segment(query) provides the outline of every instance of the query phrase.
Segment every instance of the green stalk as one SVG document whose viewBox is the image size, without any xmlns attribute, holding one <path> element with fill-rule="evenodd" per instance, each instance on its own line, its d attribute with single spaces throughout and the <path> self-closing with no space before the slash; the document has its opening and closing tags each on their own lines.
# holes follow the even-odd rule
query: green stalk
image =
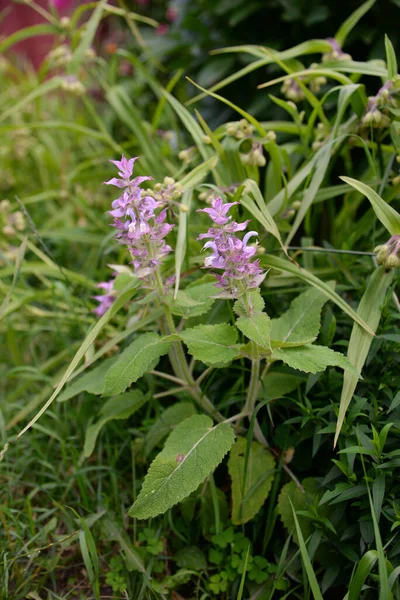
<svg viewBox="0 0 400 600">
<path fill-rule="evenodd" d="M 188 387 L 188 391 L 197 404 L 206 412 L 220 422 L 225 418 L 216 409 L 212 403 L 202 391 L 200 387 L 194 379 L 190 371 L 182 345 L 181 341 L 177 341 L 172 343 L 172 349 L 170 355 L 171 364 L 176 375 L 186 383 Z M 175 325 L 171 311 L 168 305 L 164 304 L 165 320 L 169 334 L 176 333 Z M 162 280 L 158 269 L 155 273 L 155 278 L 160 297 L 164 295 Z"/>
<path fill-rule="evenodd" d="M 250 419 L 254 411 L 255 405 L 257 399 L 259 388 L 260 367 L 260 363 L 258 347 L 256 343 L 252 341 L 251 373 L 249 385 L 246 399 L 245 408 L 245 412 Z"/>
</svg>

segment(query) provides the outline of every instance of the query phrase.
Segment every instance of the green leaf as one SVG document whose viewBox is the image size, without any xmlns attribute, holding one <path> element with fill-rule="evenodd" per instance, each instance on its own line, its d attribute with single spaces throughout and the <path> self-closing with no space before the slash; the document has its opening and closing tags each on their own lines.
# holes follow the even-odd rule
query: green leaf
<svg viewBox="0 0 400 600">
<path fill-rule="evenodd" d="M 373 333 L 369 326 L 365 322 L 328 284 L 322 281 L 314 275 L 305 269 L 303 269 L 293 263 L 278 257 L 271 255 L 264 255 L 262 259 L 263 266 L 267 266 L 281 271 L 289 273 L 310 284 L 314 287 L 322 292 L 340 308 L 367 331 Z"/>
<path fill-rule="evenodd" d="M 351 178 L 342 176 L 340 179 L 347 183 L 364 195 L 368 198 L 377 217 L 391 235 L 400 234 L 400 214 L 388 204 L 371 188 L 367 185 L 361 182 Z"/>
<path fill-rule="evenodd" d="M 234 304 L 234 311 L 241 316 L 236 321 L 236 325 L 243 334 L 251 340 L 256 342 L 260 346 L 270 350 L 270 338 L 271 320 L 265 312 L 262 312 L 265 304 L 258 290 L 247 295 L 246 298 L 240 299 Z"/>
<path fill-rule="evenodd" d="M 239 437 L 231 450 L 228 465 L 229 473 L 232 480 L 232 523 L 236 525 L 245 523 L 252 519 L 259 511 L 263 505 L 270 491 L 274 477 L 275 461 L 271 453 L 257 442 L 252 442 L 251 445 L 247 465 L 245 459 L 247 440 Z"/>
<path fill-rule="evenodd" d="M 182 568 L 190 569 L 198 571 L 205 571 L 207 568 L 207 562 L 205 557 L 203 551 L 199 548 L 195 546 L 188 546 L 183 548 L 176 553 L 174 557 L 174 561 Z"/>
<path fill-rule="evenodd" d="M 340 46 L 343 46 L 347 38 L 347 37 L 358 22 L 370 9 L 374 5 L 376 0 L 367 0 L 349 16 L 336 33 L 334 37 Z"/>
<path fill-rule="evenodd" d="M 86 51 L 91 47 L 104 11 L 107 0 L 100 0 L 96 5 L 95 9 L 86 23 L 84 32 L 80 39 L 79 44 L 75 50 L 71 59 L 68 65 L 68 73 L 75 74 L 78 70 L 85 56 Z"/>
<path fill-rule="evenodd" d="M 147 474 L 138 498 L 130 510 L 128 515 L 141 519 L 146 519 L 163 513 L 193 492 L 216 467 L 222 460 L 231 447 L 234 441 L 234 435 L 231 427 L 226 422 L 215 426 L 209 417 L 202 415 L 195 415 L 186 420 L 175 428 L 168 438 L 163 450 L 152 463 Z"/>
<path fill-rule="evenodd" d="M 316 479 L 312 478 L 306 478 L 302 483 L 303 491 L 292 481 L 283 486 L 278 498 L 277 511 L 283 523 L 289 534 L 293 534 L 294 541 L 298 543 L 298 536 L 296 530 L 293 513 L 291 507 L 291 502 L 296 511 L 303 511 L 313 505 L 318 489 L 318 483 Z M 303 534 L 306 539 L 313 533 L 314 528 L 311 520 L 304 516 L 299 516 L 298 518 Z"/>
<path fill-rule="evenodd" d="M 174 297 L 176 297 L 179 289 L 181 270 L 186 252 L 187 228 L 188 219 L 192 198 L 192 190 L 185 190 L 182 197 L 181 206 L 186 208 L 187 212 L 180 209 L 178 219 L 178 230 L 175 251 L 175 286 Z"/>
<path fill-rule="evenodd" d="M 363 556 L 359 562 L 356 570 L 351 579 L 348 590 L 348 600 L 359 600 L 361 596 L 363 586 L 369 576 L 375 565 L 378 557 L 377 550 L 368 550 Z"/>
<path fill-rule="evenodd" d="M 131 545 L 128 537 L 123 533 L 124 529 L 110 518 L 105 517 L 102 521 L 102 529 L 104 533 L 104 538 L 110 541 L 117 541 L 124 554 L 125 562 L 126 566 L 129 571 L 138 571 L 146 575 L 146 569 L 141 555 L 140 554 L 138 549 Z"/>
<path fill-rule="evenodd" d="M 127 419 L 142 406 L 148 400 L 148 396 L 144 396 L 140 390 L 135 390 L 121 395 L 115 398 L 112 398 L 105 403 L 101 409 L 101 418 L 87 429 L 85 438 L 84 449 L 85 456 L 88 457 L 93 453 L 97 438 L 101 430 L 110 420 Z"/>
<path fill-rule="evenodd" d="M 196 360 L 200 360 L 207 365 L 226 364 L 239 356 L 240 352 L 240 345 L 236 344 L 237 338 L 237 330 L 229 324 L 219 324 L 215 325 L 200 325 L 190 329 L 180 332 L 180 336 L 187 346 L 189 352 Z"/>
<path fill-rule="evenodd" d="M 60 29 L 54 25 L 46 23 L 35 25 L 19 29 L 11 35 L 1 41 L 0 46 L 0 54 L 4 53 L 8 49 L 15 44 L 25 40 L 32 37 L 36 37 L 44 35 L 56 35 L 60 33 Z"/>
<path fill-rule="evenodd" d="M 0 118 L 0 122 L 16 114 L 21 114 L 23 108 L 37 98 L 49 94 L 60 87 L 63 81 L 61 77 L 56 76 L 45 81 L 39 85 L 36 85 L 34 89 L 29 93 L 18 101 L 13 103 L 10 107 L 1 114 Z"/>
<path fill-rule="evenodd" d="M 385 42 L 386 60 L 388 72 L 388 79 L 393 79 L 397 75 L 398 71 L 396 55 L 394 48 L 388 36 L 385 33 Z"/>
<path fill-rule="evenodd" d="M 171 310 L 174 315 L 178 315 L 185 318 L 199 316 L 209 311 L 215 300 L 216 287 L 215 286 L 215 277 L 206 276 L 205 277 L 191 284 L 183 290 L 179 291 L 176 298 L 171 305 Z"/>
<path fill-rule="evenodd" d="M 136 339 L 127 349 L 123 351 L 114 365 L 106 372 L 103 394 L 104 396 L 123 393 L 128 386 L 135 382 L 147 372 L 156 366 L 160 357 L 168 352 L 170 348 L 170 342 L 163 340 L 157 333 L 145 333 Z"/>
<path fill-rule="evenodd" d="M 180 423 L 187 418 L 191 416 L 196 412 L 193 404 L 186 402 L 183 402 L 173 405 L 164 410 L 159 418 L 153 423 L 146 436 L 144 446 L 144 453 L 146 457 L 153 449 L 167 435 Z"/>
<path fill-rule="evenodd" d="M 379 324 L 381 316 L 381 307 L 384 302 L 386 295 L 388 289 L 393 280 L 394 274 L 394 270 L 386 271 L 382 265 L 373 273 L 371 277 L 358 307 L 357 314 L 365 320 L 373 332 L 375 332 Z M 351 334 L 348 349 L 348 359 L 354 366 L 357 372 L 361 373 L 373 339 L 373 334 L 369 334 L 356 323 L 354 323 Z M 334 445 L 336 445 L 347 410 L 357 385 L 359 377 L 349 372 L 345 372 L 340 402 L 338 418 L 335 435 Z"/>
<path fill-rule="evenodd" d="M 300 549 L 300 552 L 304 568 L 306 572 L 308 581 L 313 594 L 314 600 L 323 600 L 323 597 L 310 559 L 299 522 L 294 508 L 292 503 L 290 502 L 297 535 Z"/>
<path fill-rule="evenodd" d="M 310 288 L 293 300 L 288 310 L 279 318 L 271 320 L 271 337 L 277 345 L 280 342 L 297 344 L 301 345 L 306 343 L 310 343 L 316 339 L 319 333 L 321 312 L 324 305 L 328 300 L 327 296 L 320 291 L 314 288 Z"/>
<path fill-rule="evenodd" d="M 297 375 L 280 372 L 268 372 L 263 381 L 264 387 L 269 399 L 272 400 L 280 398 L 290 393 L 298 388 L 303 379 Z"/>
<path fill-rule="evenodd" d="M 107 371 L 116 360 L 116 357 L 112 357 L 102 362 L 100 365 L 76 379 L 61 393 L 57 400 L 59 402 L 63 402 L 68 400 L 85 391 L 91 394 L 100 395 L 102 394 L 104 386 L 104 379 Z"/>
<path fill-rule="evenodd" d="M 45 404 L 24 428 L 17 434 L 17 439 L 23 435 L 40 417 L 54 401 L 69 378 L 87 351 L 92 345 L 100 332 L 114 315 L 129 301 L 136 292 L 136 289 L 133 287 L 122 292 L 108 310 L 97 322 L 88 334 L 82 343 L 68 367 L 52 395 Z"/>
<path fill-rule="evenodd" d="M 340 353 L 334 351 L 328 347 L 315 345 L 305 345 L 300 347 L 294 347 L 274 349 L 271 357 L 275 360 L 281 360 L 292 368 L 307 372 L 316 373 L 324 370 L 329 366 L 338 366 L 351 372 L 354 376 L 358 376 L 357 371 L 347 358 Z"/>
</svg>

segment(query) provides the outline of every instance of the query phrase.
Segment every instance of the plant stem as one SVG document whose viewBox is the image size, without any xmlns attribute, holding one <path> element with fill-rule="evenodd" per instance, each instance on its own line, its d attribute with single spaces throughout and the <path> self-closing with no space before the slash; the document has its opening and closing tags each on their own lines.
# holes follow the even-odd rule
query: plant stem
<svg viewBox="0 0 400 600">
<path fill-rule="evenodd" d="M 252 346 L 251 373 L 249 385 L 246 400 L 245 407 L 245 411 L 249 418 L 252 416 L 258 394 L 259 388 L 260 364 L 259 353 L 257 344 L 253 340 L 251 344 Z"/>
<path fill-rule="evenodd" d="M 216 419 L 219 423 L 225 419 L 217 410 L 201 389 L 194 379 L 190 371 L 182 345 L 181 341 L 177 341 L 172 343 L 172 350 L 170 354 L 171 365 L 177 377 L 186 383 L 188 392 L 199 406 L 206 412 Z M 170 334 L 176 333 L 175 325 L 171 311 L 168 305 L 164 304 L 165 321 Z M 164 294 L 163 284 L 158 269 L 155 273 L 156 284 L 161 298 Z"/>
</svg>

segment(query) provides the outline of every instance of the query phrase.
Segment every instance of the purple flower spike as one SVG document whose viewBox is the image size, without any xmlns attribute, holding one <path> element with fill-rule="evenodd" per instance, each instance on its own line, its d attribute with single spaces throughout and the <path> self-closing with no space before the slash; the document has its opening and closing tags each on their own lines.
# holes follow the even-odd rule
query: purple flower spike
<svg viewBox="0 0 400 600">
<path fill-rule="evenodd" d="M 112 185 L 123 190 L 120 196 L 112 202 L 112 210 L 108 211 L 114 220 L 112 226 L 117 229 L 116 237 L 121 244 L 125 244 L 128 248 L 132 257 L 135 275 L 143 280 L 147 287 L 154 288 L 154 273 L 165 256 L 171 251 L 171 247 L 167 245 L 164 239 L 174 226 L 166 223 L 167 211 L 162 209 L 160 213 L 161 203 L 140 187 L 143 182 L 153 178 L 146 176 L 132 177 L 134 165 L 137 157 L 128 159 L 122 156 L 121 160 L 114 160 L 110 161 L 118 168 L 119 178 L 114 178 L 104 183 L 108 185 Z"/>
<path fill-rule="evenodd" d="M 208 214 L 216 225 L 223 225 L 229 222 L 232 217 L 228 217 L 226 216 L 228 212 L 233 205 L 238 204 L 238 202 L 228 203 L 224 204 L 221 198 L 216 198 L 212 203 L 212 208 L 199 209 L 197 212 L 204 212 Z"/>
<path fill-rule="evenodd" d="M 247 246 L 251 238 L 259 234 L 255 231 L 247 232 L 242 241 L 232 233 L 245 230 L 249 221 L 240 224 L 230 220 L 227 214 L 230 208 L 236 203 L 224 203 L 220 197 L 212 201 L 212 208 L 202 209 L 198 211 L 207 213 L 217 226 L 209 229 L 207 233 L 199 235 L 198 239 L 211 238 L 211 240 L 206 242 L 203 249 L 211 249 L 213 253 L 205 258 L 204 267 L 209 268 L 223 270 L 222 274 L 215 275 L 217 279 L 217 287 L 222 289 L 220 297 L 237 298 L 252 289 L 259 287 L 265 277 L 258 260 L 250 262 L 256 251 L 256 246 Z"/>
</svg>

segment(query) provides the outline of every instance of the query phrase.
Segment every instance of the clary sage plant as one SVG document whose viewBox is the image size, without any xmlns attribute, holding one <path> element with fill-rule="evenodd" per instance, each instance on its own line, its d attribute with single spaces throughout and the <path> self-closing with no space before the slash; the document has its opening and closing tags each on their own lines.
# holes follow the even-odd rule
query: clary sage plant
<svg viewBox="0 0 400 600">
<path fill-rule="evenodd" d="M 169 273 L 165 258 L 174 250 L 166 240 L 174 227 L 175 209 L 188 210 L 176 201 L 182 191 L 171 179 L 153 190 L 140 187 L 153 178 L 146 176 L 132 177 L 136 158 L 126 159 L 123 155 L 121 160 L 112 161 L 118 169 L 118 175 L 105 183 L 121 190 L 120 196 L 112 202 L 111 214 L 118 242 L 126 247 L 131 266 L 114 265 L 116 277 L 99 285 L 106 293 L 95 297 L 99 304 L 95 311 L 99 317 L 110 310 L 118 293 L 118 272 L 131 280 L 137 295 L 141 295 L 140 304 L 155 303 L 160 307 L 159 330 L 141 334 L 105 369 L 103 395 L 112 397 L 110 403 L 118 407 L 118 395 L 123 394 L 145 373 L 150 372 L 179 386 L 175 392 L 186 392 L 206 415 L 192 414 L 179 423 L 167 440 L 164 449 L 151 464 L 140 493 L 130 512 L 131 516 L 147 518 L 160 514 L 193 492 L 216 467 L 231 449 L 230 462 L 237 463 L 242 452 L 245 418 L 249 419 L 256 441 L 251 444 L 252 452 L 259 452 L 268 465 L 269 475 L 260 484 L 260 488 L 249 508 L 244 501 L 246 491 L 233 479 L 233 511 L 237 523 L 248 521 L 261 507 L 270 489 L 273 478 L 274 455 L 256 419 L 255 406 L 260 393 L 260 381 L 272 362 L 280 360 L 295 368 L 315 373 L 331 365 L 357 372 L 343 355 L 328 348 L 313 345 L 319 330 L 320 311 L 327 298 L 312 289 L 299 296 L 281 318 L 271 320 L 266 311 L 260 287 L 266 276 L 258 257 L 257 231 L 249 229 L 250 219 L 239 220 L 242 209 L 239 201 L 225 202 L 221 194 L 209 196 L 209 205 L 195 212 L 205 214 L 213 223 L 209 228 L 206 223 L 197 240 L 206 240 L 203 247 L 205 257 L 191 273 L 189 285 L 177 292 L 173 292 L 174 277 Z M 235 414 L 225 417 L 215 407 L 213 398 L 206 396 L 201 384 L 212 370 L 227 367 L 233 360 L 250 361 L 250 375 L 247 393 Z M 203 323 L 190 327 L 190 317 L 207 315 L 214 302 L 229 301 L 230 319 L 216 324 Z M 91 453 L 99 427 L 95 425 L 88 429 L 85 453 Z M 141 393 L 136 401 L 141 405 L 147 400 Z M 236 438 L 241 450 L 231 450 Z M 214 276 L 204 276 L 203 269 L 210 270 Z M 162 371 L 154 370 L 162 359 Z M 286 463 L 285 470 L 297 481 Z M 238 221 L 230 214 L 234 209 L 238 217 Z M 169 362 L 160 358 L 168 354 Z M 197 379 L 193 374 L 200 369 Z"/>
</svg>

